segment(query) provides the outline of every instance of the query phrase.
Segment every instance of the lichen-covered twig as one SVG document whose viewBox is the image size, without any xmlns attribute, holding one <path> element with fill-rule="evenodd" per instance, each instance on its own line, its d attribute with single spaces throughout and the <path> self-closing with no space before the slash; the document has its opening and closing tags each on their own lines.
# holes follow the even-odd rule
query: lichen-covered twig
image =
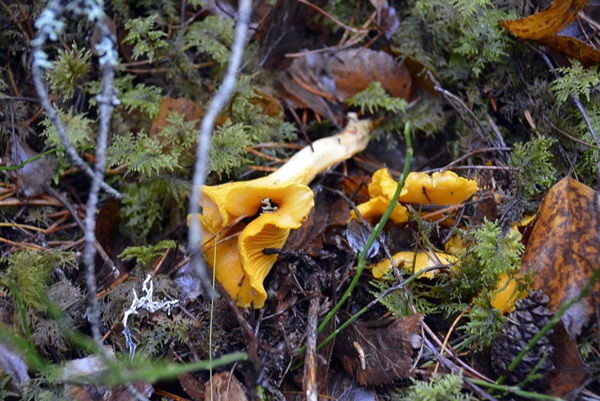
<svg viewBox="0 0 600 401">
<path fill-rule="evenodd" d="M 95 221 L 100 186 L 119 199 L 120 194 L 103 182 L 106 165 L 106 151 L 109 125 L 114 106 L 118 104 L 113 84 L 115 68 L 118 62 L 118 55 L 115 44 L 116 41 L 106 23 L 105 14 L 100 0 L 78 0 L 65 3 L 58 0 L 52 0 L 42 12 L 35 24 L 39 31 L 33 43 L 33 56 L 32 73 L 38 95 L 48 117 L 56 127 L 65 148 L 74 163 L 84 170 L 92 179 L 85 220 L 85 239 L 83 259 L 86 270 L 85 276 L 88 295 L 88 318 L 90 322 L 92 336 L 100 352 L 103 350 L 99 326 L 99 311 L 96 296 L 96 286 L 94 260 L 96 254 Z M 77 16 L 85 16 L 100 30 L 100 39 L 95 49 L 99 57 L 99 63 L 102 73 L 102 93 L 97 97 L 100 110 L 100 125 L 96 150 L 94 171 L 79 157 L 69 142 L 63 125 L 49 99 L 42 77 L 43 70 L 51 65 L 42 47 L 47 40 L 56 41 L 64 25 L 59 16 L 64 11 L 71 12 Z"/>
<path fill-rule="evenodd" d="M 111 35 L 106 25 L 104 12 L 99 2 L 92 0 L 85 0 L 73 1 L 65 6 L 62 1 L 54 0 L 49 2 L 47 6 L 36 21 L 35 25 L 38 30 L 36 38 L 32 41 L 33 51 L 32 76 L 40 102 L 48 118 L 54 125 L 66 152 L 74 164 L 85 172 L 88 176 L 93 177 L 94 172 L 78 154 L 70 143 L 64 126 L 51 102 L 45 85 L 43 81 L 43 71 L 51 66 L 48 56 L 42 47 L 48 40 L 56 41 L 64 26 L 59 17 L 63 10 L 71 11 L 78 15 L 86 15 L 90 21 L 95 22 L 102 32 L 102 38 L 95 49 L 101 54 L 100 65 L 106 64 L 117 65 L 117 55 Z M 101 187 L 114 198 L 121 199 L 121 194 L 103 181 Z"/>
<path fill-rule="evenodd" d="M 201 190 L 205 182 L 209 153 L 210 139 L 216 119 L 223 108 L 230 99 L 236 84 L 238 71 L 240 67 L 244 50 L 251 10 L 251 0 L 239 0 L 238 17 L 233 47 L 231 52 L 231 56 L 226 75 L 220 88 L 209 106 L 201 124 L 196 154 L 196 159 L 194 169 L 192 192 L 190 198 L 189 210 L 192 216 L 199 216 L 199 210 Z M 189 251 L 191 255 L 191 266 L 199 276 L 206 294 L 212 297 L 216 294 L 210 284 L 205 264 L 202 259 L 200 248 L 202 240 L 199 219 L 192 217 L 189 232 Z"/>
</svg>

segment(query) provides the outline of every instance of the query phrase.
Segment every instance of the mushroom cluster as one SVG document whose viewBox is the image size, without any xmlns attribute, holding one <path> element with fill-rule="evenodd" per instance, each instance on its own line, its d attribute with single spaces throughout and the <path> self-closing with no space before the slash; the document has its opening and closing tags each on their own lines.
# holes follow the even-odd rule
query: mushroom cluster
<svg viewBox="0 0 600 401">
<path fill-rule="evenodd" d="M 398 203 L 394 209 L 390 218 L 394 223 L 401 223 L 408 220 L 407 208 L 399 203 L 407 203 L 421 205 L 456 205 L 471 197 L 478 189 L 477 182 L 459 176 L 450 170 L 444 172 L 434 172 L 431 176 L 425 173 L 412 172 L 407 176 L 404 186 L 398 199 Z M 372 223 L 377 221 L 384 213 L 391 201 L 398 184 L 391 176 L 386 169 L 380 169 L 373 174 L 369 190 L 370 200 L 357 206 L 358 210 L 364 219 Z M 352 211 L 352 217 L 356 219 L 356 214 Z"/>
<path fill-rule="evenodd" d="M 263 250 L 269 248 L 282 248 L 288 237 L 290 230 L 299 228 L 306 219 L 314 206 L 313 192 L 307 185 L 321 172 L 365 149 L 368 143 L 372 123 L 367 120 L 358 120 L 355 115 L 349 115 L 349 122 L 343 131 L 333 136 L 317 140 L 297 153 L 286 163 L 270 175 L 249 181 L 233 182 L 215 186 L 203 186 L 202 193 L 200 221 L 205 240 L 203 245 L 205 259 L 213 269 L 216 278 L 235 301 L 238 306 L 259 308 L 263 307 L 267 296 L 263 282 L 276 260 L 278 255 L 264 255 Z"/>
<path fill-rule="evenodd" d="M 478 189 L 477 183 L 473 180 L 465 179 L 450 171 L 435 172 L 431 175 L 415 172 L 409 173 L 395 207 L 389 219 L 396 223 L 402 223 L 408 221 L 408 210 L 400 203 L 408 203 L 418 205 L 437 205 L 441 206 L 454 205 L 461 203 L 473 195 Z M 398 183 L 394 180 L 386 169 L 380 169 L 373 174 L 369 190 L 370 199 L 366 202 L 358 205 L 357 209 L 363 218 L 371 223 L 377 222 L 381 217 L 389 205 L 396 190 Z M 439 252 L 422 252 L 400 251 L 393 256 L 395 263 L 403 263 L 407 266 L 412 266 L 415 273 L 430 267 L 452 264 L 457 260 L 450 254 Z M 391 262 L 388 258 L 371 267 L 374 278 L 381 278 L 391 270 Z M 433 272 L 427 272 L 422 275 L 429 278 L 433 277 Z M 357 215 L 352 210 L 352 218 L 358 219 Z"/>
</svg>

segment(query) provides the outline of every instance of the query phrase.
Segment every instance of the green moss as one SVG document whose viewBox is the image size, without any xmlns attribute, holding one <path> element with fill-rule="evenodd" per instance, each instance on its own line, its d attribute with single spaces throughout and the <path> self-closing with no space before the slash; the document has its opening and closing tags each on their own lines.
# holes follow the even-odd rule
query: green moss
<svg viewBox="0 0 600 401">
<path fill-rule="evenodd" d="M 60 253 L 38 251 L 38 250 L 25 249 L 10 256 L 1 259 L 2 263 L 7 263 L 8 267 L 0 276 L 0 285 L 11 295 L 13 286 L 16 286 L 25 305 L 38 310 L 44 310 L 46 306 L 46 288 L 50 279 L 50 274 L 53 269 L 60 267 L 64 268 L 67 265 L 74 265 L 72 254 L 59 252 Z"/>
<path fill-rule="evenodd" d="M 559 105 L 565 102 L 571 94 L 578 98 L 582 95 L 589 103 L 592 90 L 600 84 L 600 72 L 596 66 L 588 68 L 584 68 L 578 60 L 572 60 L 571 66 L 567 67 L 560 67 L 556 69 L 561 73 L 561 77 L 556 79 L 553 83 L 553 90 L 556 94 Z"/>
<path fill-rule="evenodd" d="M 168 35 L 164 32 L 153 29 L 158 15 L 152 15 L 145 18 L 142 17 L 131 19 L 125 22 L 125 28 L 128 32 L 123 42 L 134 46 L 132 56 L 135 60 L 142 56 L 147 58 L 150 63 L 152 63 L 156 53 L 161 49 L 167 47 L 168 43 L 164 40 Z"/>
<path fill-rule="evenodd" d="M 137 263 L 141 264 L 142 267 L 147 268 L 149 267 L 152 260 L 161 255 L 167 250 L 172 249 L 176 247 L 176 243 L 171 240 L 164 240 L 166 241 L 161 241 L 154 245 L 150 246 L 132 246 L 125 249 L 118 257 L 124 260 L 131 259 L 135 259 Z"/>
<path fill-rule="evenodd" d="M 456 374 L 452 373 L 448 373 L 443 375 L 435 375 L 431 377 L 429 381 L 424 381 L 411 379 L 413 384 L 403 393 L 397 392 L 391 394 L 385 398 L 392 401 L 467 401 L 472 399 L 469 393 L 463 393 L 463 380 L 462 373 Z"/>
<path fill-rule="evenodd" d="M 552 146 L 555 141 L 547 137 L 539 136 L 525 143 L 516 143 L 513 148 L 510 165 L 519 169 L 514 176 L 514 185 L 517 187 L 520 194 L 524 199 L 532 199 L 541 194 L 551 186 L 555 181 L 556 169 L 554 168 Z"/>
<path fill-rule="evenodd" d="M 90 70 L 90 60 L 92 55 L 90 49 L 79 49 L 76 43 L 73 43 L 71 50 L 59 50 L 57 59 L 47 73 L 47 75 L 52 91 L 58 95 L 64 100 L 68 100 L 72 98 L 76 90 L 80 87 Z"/>
</svg>

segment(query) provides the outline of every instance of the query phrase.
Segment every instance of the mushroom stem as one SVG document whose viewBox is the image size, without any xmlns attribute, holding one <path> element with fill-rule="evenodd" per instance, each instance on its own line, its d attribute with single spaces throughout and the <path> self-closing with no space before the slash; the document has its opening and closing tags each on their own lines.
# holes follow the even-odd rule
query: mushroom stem
<svg viewBox="0 0 600 401">
<path fill-rule="evenodd" d="M 349 123 L 342 132 L 332 136 L 320 139 L 314 142 L 312 147 L 306 146 L 292 157 L 277 170 L 263 179 L 274 185 L 279 185 L 292 182 L 307 185 L 320 173 L 342 161 L 346 160 L 365 149 L 369 141 L 369 134 L 372 128 L 372 122 L 368 120 L 358 120 L 355 113 L 349 113 Z"/>
</svg>

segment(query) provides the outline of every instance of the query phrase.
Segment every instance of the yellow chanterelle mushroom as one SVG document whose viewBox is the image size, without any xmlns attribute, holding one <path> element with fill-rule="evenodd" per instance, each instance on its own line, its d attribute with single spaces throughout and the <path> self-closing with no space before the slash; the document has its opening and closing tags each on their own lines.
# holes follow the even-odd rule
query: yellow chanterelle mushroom
<svg viewBox="0 0 600 401">
<path fill-rule="evenodd" d="M 205 259 L 214 270 L 216 278 L 240 307 L 262 308 L 267 297 L 263 282 L 276 260 L 278 255 L 264 255 L 263 250 L 267 248 L 281 248 L 285 243 L 291 229 L 298 229 L 308 216 L 314 205 L 313 193 L 307 185 L 321 172 L 365 149 L 368 143 L 372 123 L 367 120 L 358 120 L 353 116 L 343 131 L 333 136 L 314 141 L 312 147 L 305 147 L 280 168 L 268 176 L 244 182 L 233 182 L 215 186 L 203 186 L 200 220 L 205 239 Z M 246 223 L 248 217 L 253 219 Z"/>
</svg>

